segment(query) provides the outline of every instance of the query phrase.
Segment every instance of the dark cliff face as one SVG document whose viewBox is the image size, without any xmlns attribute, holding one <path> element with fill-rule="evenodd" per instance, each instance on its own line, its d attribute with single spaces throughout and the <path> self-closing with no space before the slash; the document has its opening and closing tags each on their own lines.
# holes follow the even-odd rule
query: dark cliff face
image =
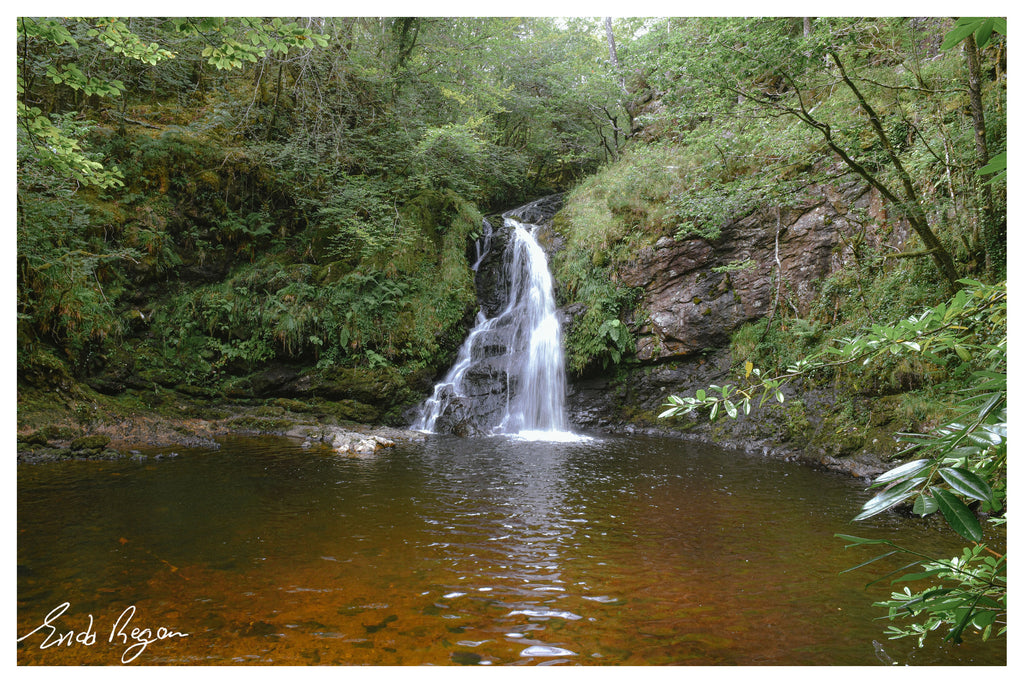
<svg viewBox="0 0 1024 683">
<path fill-rule="evenodd" d="M 618 272 L 622 284 L 643 289 L 642 308 L 648 315 L 648 323 L 639 330 L 637 353 L 639 360 L 656 361 L 677 358 L 728 345 L 730 335 L 744 324 L 771 314 L 774 307 L 788 307 L 805 316 L 824 278 L 852 258 L 848 244 L 864 231 L 859 224 L 859 216 L 880 217 L 867 187 L 852 182 L 840 187 L 817 187 L 810 190 L 806 201 L 796 208 L 763 210 L 737 220 L 724 227 L 719 238 L 713 241 L 697 238 L 679 241 L 666 237 L 640 252 Z M 893 247 L 901 245 L 907 234 L 898 228 L 886 236 Z M 878 245 L 882 238 L 875 234 L 862 237 Z"/>
</svg>

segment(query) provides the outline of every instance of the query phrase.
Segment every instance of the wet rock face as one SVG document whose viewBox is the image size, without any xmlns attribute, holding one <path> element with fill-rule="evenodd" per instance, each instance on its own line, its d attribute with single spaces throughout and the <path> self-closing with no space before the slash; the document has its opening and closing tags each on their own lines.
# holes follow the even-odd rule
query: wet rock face
<svg viewBox="0 0 1024 683">
<path fill-rule="evenodd" d="M 512 217 L 517 218 L 520 222 L 525 223 L 539 225 L 543 224 L 549 220 L 562 208 L 563 200 L 563 195 L 559 194 L 554 194 L 535 201 L 517 209 L 510 213 Z"/>
<path fill-rule="evenodd" d="M 867 187 L 851 182 L 837 188 L 812 188 L 806 201 L 798 208 L 758 212 L 728 224 L 715 241 L 698 238 L 677 241 L 667 236 L 637 254 L 634 260 L 619 270 L 622 284 L 644 290 L 643 307 L 649 314 L 649 323 L 640 329 L 637 353 L 642 361 L 669 359 L 727 345 L 730 335 L 742 325 L 770 314 L 773 306 L 795 307 L 802 315 L 806 314 L 823 279 L 852 256 L 845 243 L 863 231 L 856 221 L 858 211 L 882 219 Z M 907 234 L 898 228 L 885 237 L 894 246 L 901 245 Z M 778 301 L 775 273 L 782 272 L 781 295 Z M 873 234 L 862 237 L 869 242 L 880 243 L 883 237 Z M 747 262 L 749 267 L 734 267 Z"/>
<path fill-rule="evenodd" d="M 504 254 L 511 236 L 511 228 L 503 225 L 494 229 L 491 238 L 490 250 L 480 261 L 475 277 L 475 284 L 477 299 L 481 311 L 487 319 L 493 317 L 506 307 L 509 298 L 508 283 L 504 268 Z"/>
</svg>

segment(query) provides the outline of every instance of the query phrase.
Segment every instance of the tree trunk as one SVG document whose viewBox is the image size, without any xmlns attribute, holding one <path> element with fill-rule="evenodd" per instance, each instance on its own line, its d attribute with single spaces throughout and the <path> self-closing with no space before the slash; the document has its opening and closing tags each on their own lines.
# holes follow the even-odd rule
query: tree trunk
<svg viewBox="0 0 1024 683">
<path fill-rule="evenodd" d="M 617 73 L 619 73 L 619 64 L 613 30 L 611 17 L 605 17 L 604 20 L 607 44 L 609 51 L 609 59 L 613 69 Z M 623 93 L 627 93 L 624 75 L 619 74 L 619 83 Z"/>
<path fill-rule="evenodd" d="M 612 17 L 605 17 L 604 21 L 606 36 L 609 52 L 609 58 L 613 68 L 618 69 L 618 60 L 612 25 Z"/>
<path fill-rule="evenodd" d="M 395 60 L 395 71 L 401 69 L 405 64 L 411 55 L 417 41 L 420 27 L 420 19 L 417 17 L 403 17 L 395 20 L 393 27 L 397 40 L 397 54 Z"/>
<path fill-rule="evenodd" d="M 283 62 L 280 62 L 279 65 L 277 77 L 275 97 L 272 108 L 271 119 L 266 132 L 266 140 L 269 141 L 271 139 L 276 122 L 278 111 L 278 106 L 283 84 Z"/>
<path fill-rule="evenodd" d="M 960 289 L 959 276 L 951 255 L 931 228 L 910 176 L 903 165 L 882 125 L 876 112 L 847 74 L 836 51 L 829 52 L 839 71 L 842 80 L 855 96 L 860 106 L 867 115 L 876 135 L 886 152 L 902 184 L 904 196 L 900 198 L 875 176 L 854 161 L 832 141 L 831 132 L 826 124 L 822 129 L 830 148 L 838 152 L 846 163 L 874 186 L 904 214 L 911 226 L 920 237 L 931 254 L 936 265 L 954 292 Z"/>
<path fill-rule="evenodd" d="M 964 41 L 964 48 L 968 69 L 968 85 L 971 113 L 974 127 L 977 169 L 981 168 L 989 162 L 982 96 L 982 79 L 979 55 L 973 34 L 969 34 Z M 982 201 L 982 249 L 984 253 L 986 271 L 990 272 L 992 268 L 991 248 L 995 233 L 995 219 L 991 188 L 986 182 L 981 184 Z"/>
</svg>

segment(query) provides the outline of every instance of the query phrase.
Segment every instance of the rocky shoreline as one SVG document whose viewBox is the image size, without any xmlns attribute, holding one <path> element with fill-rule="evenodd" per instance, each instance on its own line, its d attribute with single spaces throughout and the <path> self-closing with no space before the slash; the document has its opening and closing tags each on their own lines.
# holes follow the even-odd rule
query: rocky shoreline
<svg viewBox="0 0 1024 683">
<path fill-rule="evenodd" d="M 311 420 L 309 415 L 288 415 L 269 419 L 235 407 L 226 418 L 209 419 L 150 416 L 126 418 L 84 428 L 54 424 L 35 430 L 20 429 L 17 438 L 17 461 L 21 464 L 35 464 L 68 460 L 160 459 L 178 457 L 177 448 L 219 448 L 218 438 L 234 435 L 285 437 L 298 440 L 308 449 L 317 446 L 343 457 L 370 457 L 396 445 L 425 440 L 424 433 L 393 427 Z M 883 457 L 862 453 L 855 456 L 836 457 L 816 448 L 798 448 L 766 439 L 697 432 L 619 421 L 598 420 L 576 426 L 581 429 L 628 437 L 637 434 L 667 437 L 686 442 L 704 443 L 758 454 L 766 458 L 797 462 L 858 477 L 870 477 L 889 468 Z"/>
<path fill-rule="evenodd" d="M 114 422 L 92 425 L 86 430 L 66 425 L 49 425 L 37 430 L 19 430 L 17 444 L 17 461 L 25 465 L 73 459 L 90 460 L 177 457 L 176 451 L 147 454 L 140 450 L 153 451 L 154 447 L 179 448 L 219 448 L 218 438 L 231 435 L 276 436 L 301 440 L 304 447 L 325 446 L 336 454 L 351 457 L 369 457 L 381 450 L 398 444 L 423 440 L 425 436 L 419 432 L 391 427 L 354 424 L 323 423 L 300 417 L 267 419 L 250 413 L 232 413 L 230 417 L 209 420 L 190 418 L 179 419 L 153 416 L 126 418 Z"/>
</svg>

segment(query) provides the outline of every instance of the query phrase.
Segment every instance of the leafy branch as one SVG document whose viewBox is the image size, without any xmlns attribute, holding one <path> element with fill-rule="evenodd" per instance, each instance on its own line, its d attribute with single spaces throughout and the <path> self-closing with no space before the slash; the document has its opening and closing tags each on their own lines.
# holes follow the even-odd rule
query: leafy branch
<svg viewBox="0 0 1024 683">
<path fill-rule="evenodd" d="M 844 534 L 835 534 L 839 538 L 848 542 L 847 548 L 882 544 L 892 549 L 842 572 L 851 572 L 881 560 L 900 554 L 914 558 L 911 562 L 870 582 L 869 586 L 895 575 L 890 584 L 915 582 L 927 579 L 942 582 L 952 582 L 952 588 L 940 583 L 915 592 L 905 585 L 902 591 L 892 592 L 889 600 L 876 602 L 874 606 L 887 608 L 887 616 L 891 620 L 907 617 L 924 617 L 924 621 L 904 627 L 893 625 L 887 629 L 890 639 L 916 636 L 921 647 L 926 636 L 944 624 L 952 625 L 944 640 L 960 643 L 967 628 L 972 627 L 980 631 L 985 641 L 994 633 L 999 636 L 1006 634 L 1007 610 L 1006 558 L 980 543 L 966 549 L 960 556 L 948 559 L 939 559 L 883 539 L 870 539 Z M 904 574 L 900 573 L 919 565 L 920 569 Z"/>
</svg>

